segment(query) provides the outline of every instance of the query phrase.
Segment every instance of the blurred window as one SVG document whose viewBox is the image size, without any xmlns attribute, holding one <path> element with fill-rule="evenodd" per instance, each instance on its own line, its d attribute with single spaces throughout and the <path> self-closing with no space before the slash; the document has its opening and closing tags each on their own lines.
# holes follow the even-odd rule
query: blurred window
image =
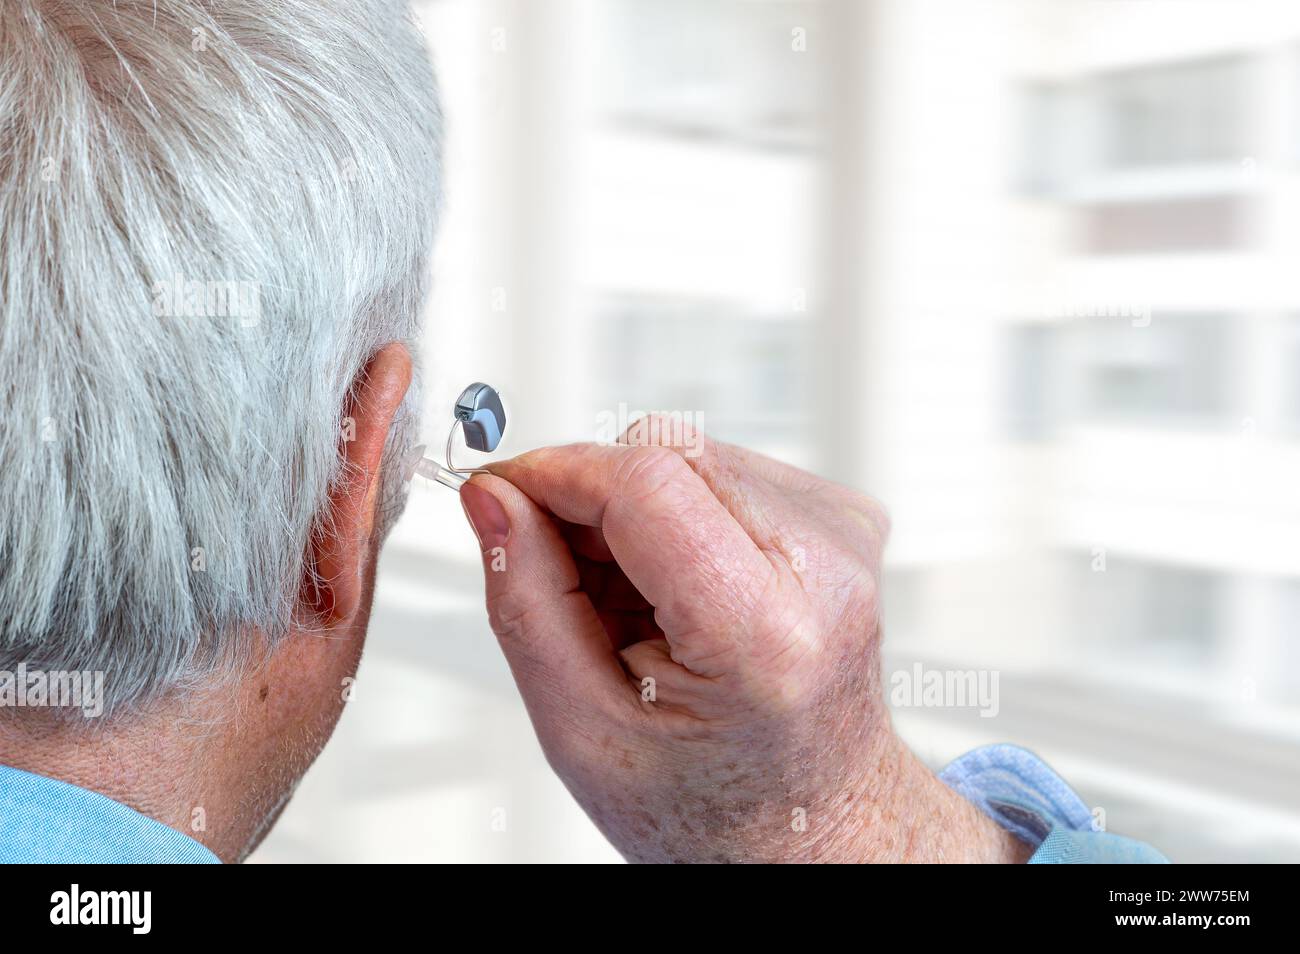
<svg viewBox="0 0 1300 954">
<path fill-rule="evenodd" d="M 1246 104 L 1246 60 L 1234 57 L 1135 70 L 1101 76 L 1093 80 L 1091 90 L 1095 97 L 1102 162 L 1106 168 L 1119 169 L 1148 166 L 1221 161 L 1236 162 L 1247 153 Z"/>
<path fill-rule="evenodd" d="M 1105 646 L 1112 651 L 1132 653 L 1142 657 L 1154 652 L 1186 662 L 1206 664 L 1213 660 L 1223 623 L 1226 578 L 1212 572 L 1108 555 L 1103 573 L 1093 570 L 1093 560 L 1085 555 L 1070 562 L 1078 568 L 1078 585 L 1071 588 L 1077 602 L 1076 622 L 1078 646 Z"/>
<path fill-rule="evenodd" d="M 1300 633 L 1297 633 L 1295 620 L 1300 620 L 1300 580 L 1285 579 L 1276 584 L 1282 589 L 1275 636 L 1280 648 L 1274 674 L 1277 683 L 1285 690 L 1293 692 L 1300 689 Z"/>
<path fill-rule="evenodd" d="M 1028 82 L 1019 89 L 1015 104 L 1020 137 L 1019 158 L 1014 174 L 1014 187 L 1032 195 L 1046 195 L 1057 191 L 1066 184 L 1070 167 L 1069 132 L 1073 118 L 1070 86 L 1064 83 Z"/>
<path fill-rule="evenodd" d="M 1016 440 L 1035 441 L 1051 436 L 1055 412 L 1052 390 L 1055 363 L 1053 353 L 1059 330 L 1056 326 L 1036 322 L 1012 326 L 1009 330 L 1005 380 L 1005 417 L 1010 435 Z"/>
<path fill-rule="evenodd" d="M 596 91 L 599 109 L 613 123 L 657 131 L 663 135 L 742 142 L 766 148 L 807 148 L 815 144 L 823 99 L 819 88 L 825 77 L 818 57 L 802 54 L 816 38 L 822 14 L 818 4 L 801 0 L 767 0 L 761 3 L 707 0 L 612 0 L 600 5 L 602 35 Z"/>
<path fill-rule="evenodd" d="M 602 380 L 598 405 L 614 408 L 622 401 L 635 411 L 687 410 L 704 414 L 703 429 L 727 440 L 757 447 L 785 446 L 803 441 L 811 341 L 807 322 L 799 318 L 756 315 L 730 310 L 725 303 L 704 301 L 635 299 L 607 302 L 601 321 Z"/>
<path fill-rule="evenodd" d="M 1015 177 L 1017 187 L 1031 194 L 1056 193 L 1110 176 L 1187 166 L 1235 166 L 1252 153 L 1248 88 L 1250 62 L 1245 57 L 1227 57 L 1091 75 L 1069 81 L 1028 81 L 1020 84 L 1017 99 L 1020 164 Z"/>
<path fill-rule="evenodd" d="M 1011 326 L 1007 333 L 1003 420 L 1008 432 L 1018 440 L 1041 440 L 1051 436 L 1064 415 L 1075 422 L 1186 424 L 1215 427 L 1229 421 L 1232 349 L 1231 318 L 1223 315 L 1183 315 L 1159 313 L 1145 327 L 1123 318 L 1074 319 L 1064 323 L 1031 323 Z M 1293 350 L 1300 365 L 1300 335 Z M 1300 416 L 1300 398 L 1292 399 Z"/>
<path fill-rule="evenodd" d="M 1124 320 L 1090 320 L 1073 322 L 1068 329 L 1077 358 L 1077 414 L 1083 419 L 1207 419 L 1226 413 L 1231 334 L 1228 319 L 1219 315 L 1172 315 L 1163 313 L 1153 316 L 1149 325 L 1140 328 Z"/>
</svg>

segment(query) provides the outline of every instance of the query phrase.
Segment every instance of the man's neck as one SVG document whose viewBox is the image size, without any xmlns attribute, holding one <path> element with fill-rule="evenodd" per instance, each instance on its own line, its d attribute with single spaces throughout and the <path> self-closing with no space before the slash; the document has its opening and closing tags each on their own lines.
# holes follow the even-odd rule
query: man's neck
<svg viewBox="0 0 1300 954">
<path fill-rule="evenodd" d="M 171 699 L 142 711 L 81 722 L 80 717 L 38 709 L 0 711 L 0 764 L 63 781 L 109 797 L 202 843 L 225 862 L 241 860 L 253 848 L 286 800 L 292 783 L 267 777 L 267 767 L 274 773 L 276 761 L 266 739 L 257 737 L 257 720 L 218 715 L 208 699 L 191 695 L 183 702 Z M 262 771 L 251 770 L 260 763 Z"/>
</svg>

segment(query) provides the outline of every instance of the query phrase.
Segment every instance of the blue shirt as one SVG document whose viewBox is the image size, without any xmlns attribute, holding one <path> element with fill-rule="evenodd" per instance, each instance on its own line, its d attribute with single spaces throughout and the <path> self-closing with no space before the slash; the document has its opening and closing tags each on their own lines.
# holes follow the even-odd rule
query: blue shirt
<svg viewBox="0 0 1300 954">
<path fill-rule="evenodd" d="M 0 863 L 219 863 L 219 859 L 199 842 L 116 801 L 74 785 L 0 765 Z M 1093 830 L 1093 816 L 1079 796 L 1041 760 L 1025 749 L 1002 744 L 981 747 L 953 761 L 939 777 L 1005 828 L 1036 849 L 1029 863 L 1166 863 L 1165 857 L 1141 842 Z"/>
<path fill-rule="evenodd" d="M 220 863 L 215 854 L 195 840 L 112 799 L 74 785 L 0 765 L 0 863 Z"/>
<path fill-rule="evenodd" d="M 1104 863 L 1136 864 L 1169 863 L 1166 858 L 1148 845 L 1125 837 L 1095 830 L 1093 814 L 1079 796 L 1056 773 L 1030 751 L 1013 745 L 999 744 L 982 747 L 955 759 L 939 777 L 1013 834 L 1036 849 L 1029 864 L 1081 864 Z"/>
</svg>

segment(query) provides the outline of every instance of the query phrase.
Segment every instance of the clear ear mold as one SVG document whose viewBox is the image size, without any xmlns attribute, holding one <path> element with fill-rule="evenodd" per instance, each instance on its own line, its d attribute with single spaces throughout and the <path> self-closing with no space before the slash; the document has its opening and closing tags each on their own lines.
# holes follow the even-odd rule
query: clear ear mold
<svg viewBox="0 0 1300 954">
<path fill-rule="evenodd" d="M 452 455 L 456 433 L 460 431 L 468 448 L 481 453 L 489 453 L 495 450 L 501 441 L 506 425 L 506 415 L 499 391 L 486 384 L 477 382 L 466 387 L 455 403 L 453 411 L 453 423 L 448 435 L 444 453 L 445 465 L 425 456 L 426 446 L 421 444 L 411 450 L 404 461 L 405 477 L 408 481 L 416 474 L 458 491 L 472 474 L 488 472 L 483 468 L 460 468 L 455 466 Z"/>
</svg>

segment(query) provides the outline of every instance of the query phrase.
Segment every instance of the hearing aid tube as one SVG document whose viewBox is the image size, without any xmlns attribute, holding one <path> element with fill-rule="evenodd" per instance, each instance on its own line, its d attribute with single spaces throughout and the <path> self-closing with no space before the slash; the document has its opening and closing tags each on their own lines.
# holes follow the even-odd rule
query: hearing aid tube
<svg viewBox="0 0 1300 954">
<path fill-rule="evenodd" d="M 429 458 L 422 458 L 414 465 L 414 473 L 443 485 L 457 492 L 469 479 L 468 475 L 456 472 L 449 469 Z"/>
</svg>

